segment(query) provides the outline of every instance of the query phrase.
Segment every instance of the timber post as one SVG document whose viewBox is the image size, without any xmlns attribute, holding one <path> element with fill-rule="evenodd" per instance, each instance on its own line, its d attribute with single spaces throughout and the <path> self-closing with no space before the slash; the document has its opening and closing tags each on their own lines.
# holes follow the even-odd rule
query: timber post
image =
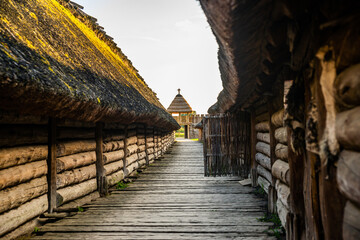
<svg viewBox="0 0 360 240">
<path fill-rule="evenodd" d="M 103 152 L 103 123 L 101 122 L 97 122 L 96 125 L 95 130 L 96 150 L 96 171 L 97 189 L 101 197 L 102 196 L 106 196 L 108 193 L 107 181 L 104 167 Z"/>
<path fill-rule="evenodd" d="M 268 99 L 269 126 L 269 130 L 270 144 L 269 142 L 270 148 L 270 154 L 271 168 L 276 160 L 275 149 L 276 144 L 275 135 L 275 127 L 271 119 L 271 118 L 275 111 L 274 112 L 274 107 L 272 102 L 271 99 Z M 275 184 L 276 180 L 272 177 L 271 181 L 271 185 L 269 186 L 268 195 L 268 208 L 269 212 L 274 213 L 276 213 L 277 191 L 276 193 Z"/>
<path fill-rule="evenodd" d="M 255 111 L 253 108 L 251 111 L 251 173 L 252 187 L 256 187 L 258 186 L 257 179 L 258 178 L 257 173 L 257 163 L 255 158 L 256 152 L 256 140 L 257 142 L 256 136 L 255 124 L 256 126 L 255 118 Z"/>
<path fill-rule="evenodd" d="M 202 121 L 203 121 L 203 129 L 202 133 L 203 137 L 203 145 L 204 161 L 204 175 L 205 177 L 208 171 L 208 168 L 206 162 L 207 164 L 207 140 L 206 135 L 207 137 L 206 132 L 208 127 L 207 123 L 208 121 L 208 117 L 204 117 Z"/>
<path fill-rule="evenodd" d="M 309 110 L 305 112 L 306 126 L 306 149 L 304 179 L 304 197 L 305 213 L 306 239 L 324 239 L 320 218 L 321 217 L 319 195 L 318 189 L 319 173 L 317 169 L 320 164 L 320 158 L 318 154 L 318 149 L 319 149 L 317 132 L 319 111 L 317 107 L 318 93 L 317 91 L 318 87 L 316 76 L 312 78 L 305 78 L 305 107 Z"/>
<path fill-rule="evenodd" d="M 148 147 L 147 140 L 148 142 L 147 137 L 147 131 L 148 127 L 147 129 L 147 124 L 144 124 L 144 129 L 146 130 L 144 130 L 145 146 L 145 153 L 146 165 L 149 165 L 149 160 Z"/>
<path fill-rule="evenodd" d="M 56 176 L 57 172 L 56 165 L 56 119 L 51 117 L 49 118 L 48 127 L 48 149 L 47 168 L 47 172 L 48 194 L 48 212 L 52 214 L 53 210 L 57 207 L 57 195 L 56 188 L 57 190 L 56 181 Z"/>
<path fill-rule="evenodd" d="M 127 156 L 128 140 L 128 125 L 126 125 L 124 131 L 124 152 L 123 165 L 123 169 L 124 177 L 126 177 L 129 173 L 127 169 Z"/>
<path fill-rule="evenodd" d="M 153 135 L 154 149 L 154 154 L 153 152 L 154 156 L 154 159 L 157 159 L 157 135 L 156 135 L 157 133 L 155 129 L 155 126 L 153 129 Z"/>
<path fill-rule="evenodd" d="M 288 117 L 288 118 L 284 120 L 288 122 L 286 127 L 287 135 L 287 145 L 296 147 L 296 150 L 289 146 L 288 151 L 288 156 L 290 179 L 289 188 L 290 186 L 290 212 L 286 224 L 287 229 L 286 229 L 289 239 L 301 239 L 305 234 L 305 223 L 304 218 L 305 210 L 304 206 L 303 185 L 304 162 L 305 162 L 304 150 L 299 143 L 299 138 L 293 140 L 292 136 L 302 134 L 303 129 L 302 124 L 304 120 L 301 116 L 297 116 L 292 112 L 290 110 L 288 102 L 285 102 L 284 107 L 284 111 L 288 113 L 288 115 L 292 114 L 292 119 Z M 295 96 L 288 93 L 284 94 L 287 98 L 289 102 L 298 102 L 299 108 L 304 108 L 304 99 L 293 99 Z M 303 83 L 287 81 L 286 84 L 289 85 L 288 89 L 292 88 L 293 93 L 301 88 Z"/>
<path fill-rule="evenodd" d="M 163 153 L 163 142 L 164 134 L 162 130 L 161 131 L 161 137 L 160 139 L 161 141 L 160 154 L 162 157 Z"/>
</svg>

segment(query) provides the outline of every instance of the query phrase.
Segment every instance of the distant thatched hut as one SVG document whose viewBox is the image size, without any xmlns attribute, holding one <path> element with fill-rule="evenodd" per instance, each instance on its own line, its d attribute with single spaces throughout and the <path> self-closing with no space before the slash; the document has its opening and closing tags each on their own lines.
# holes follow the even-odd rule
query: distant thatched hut
<svg viewBox="0 0 360 240">
<path fill-rule="evenodd" d="M 193 111 L 189 104 L 185 99 L 180 93 L 180 89 L 178 89 L 178 93 L 173 100 L 167 109 L 168 112 L 171 113 L 176 120 L 180 125 L 184 126 L 184 138 L 189 138 L 190 136 L 190 128 L 192 123 L 190 121 L 190 117 L 193 112 Z"/>
<path fill-rule="evenodd" d="M 106 193 L 107 187 L 115 184 L 141 166 L 151 162 L 165 151 L 173 141 L 172 131 L 178 129 L 179 125 L 166 111 L 157 99 L 156 95 L 146 84 L 131 63 L 102 28 L 96 23 L 96 19 L 84 13 L 79 5 L 64 0 L 30 0 L 18 1 L 10 0 L 0 2 L 0 237 L 12 238 L 24 231 L 32 231 L 37 224 L 37 217 L 48 209 L 51 213 L 61 207 L 78 206 Z"/>
<path fill-rule="evenodd" d="M 359 42 L 360 38 L 360 6 L 358 1 L 261 1 L 199 0 L 219 44 L 218 58 L 224 89 L 219 95 L 217 103 L 209 109 L 209 113 L 232 117 L 248 114 L 250 121 L 245 121 L 251 130 L 250 137 L 238 132 L 240 139 L 246 138 L 250 143 L 253 186 L 259 184 L 267 191 L 269 199 L 269 210 L 278 213 L 290 239 L 360 239 L 360 233 L 360 182 L 359 173 L 360 127 L 358 119 L 359 114 L 360 60 Z M 237 135 L 226 125 L 220 132 L 224 135 Z M 226 152 L 231 148 L 224 146 Z M 204 125 L 204 133 L 208 127 Z"/>
</svg>

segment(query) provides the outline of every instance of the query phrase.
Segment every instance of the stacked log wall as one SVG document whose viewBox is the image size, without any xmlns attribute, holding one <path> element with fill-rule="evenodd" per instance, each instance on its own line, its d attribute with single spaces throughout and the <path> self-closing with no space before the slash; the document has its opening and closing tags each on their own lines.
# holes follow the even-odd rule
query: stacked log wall
<svg viewBox="0 0 360 240">
<path fill-rule="evenodd" d="M 15 229 L 19 225 L 32 220 L 43 212 L 47 210 L 47 179 L 46 181 L 47 167 L 46 160 L 48 152 L 47 139 L 47 128 L 48 118 L 33 117 L 23 118 L 20 116 L 1 113 L 0 116 L 0 194 L 0 236 Z"/>
<path fill-rule="evenodd" d="M 47 174 L 48 168 L 47 164 L 48 150 L 48 117 L 26 116 L 0 112 L 0 213 L 0 237 L 11 238 L 25 231 L 31 231 L 39 224 L 38 217 L 48 210 L 48 185 Z M 96 163 L 97 159 L 95 133 L 95 123 L 77 122 L 68 120 L 58 119 L 56 129 L 56 192 L 57 208 L 68 207 L 78 207 L 100 196 L 98 191 L 97 178 L 97 168 Z M 111 187 L 141 167 L 155 161 L 155 148 L 157 158 L 165 153 L 174 141 L 173 133 L 163 133 L 148 127 L 143 124 L 132 124 L 127 126 L 120 124 L 104 124 L 102 132 L 102 153 L 103 167 L 105 171 L 107 185 Z M 157 144 L 155 147 L 154 138 Z"/>
<path fill-rule="evenodd" d="M 280 95 L 275 98 L 271 98 L 267 99 L 261 103 L 257 103 L 253 110 L 252 124 L 253 126 L 252 143 L 253 147 L 252 180 L 252 186 L 260 186 L 266 192 L 268 199 L 268 211 L 273 213 L 277 212 L 284 227 L 286 223 L 286 217 L 289 211 L 289 197 L 290 193 L 289 184 L 290 179 L 289 170 L 289 165 L 287 161 L 288 154 L 286 129 L 284 125 L 284 110 L 282 107 L 282 97 Z"/>
<path fill-rule="evenodd" d="M 339 110 L 336 116 L 335 130 L 337 139 L 340 145 L 342 150 L 339 155 L 339 160 L 337 166 L 337 182 L 339 190 L 346 198 L 343 221 L 343 239 L 359 239 L 360 235 L 360 225 L 359 223 L 360 215 L 360 141 L 359 134 L 360 124 L 359 120 L 360 116 L 360 99 L 359 95 L 360 83 L 360 64 L 356 64 L 346 69 L 341 73 L 337 77 L 334 84 L 336 104 Z"/>
<path fill-rule="evenodd" d="M 274 179 L 277 196 L 276 206 L 279 217 L 284 228 L 286 225 L 286 220 L 289 213 L 290 197 L 290 190 L 289 186 L 290 182 L 290 178 L 288 158 L 287 133 L 286 128 L 284 124 L 284 109 L 281 109 L 272 115 L 271 120 L 275 128 L 274 134 L 276 143 L 275 149 L 275 153 L 276 159 L 273 165 L 271 170 L 273 179 Z"/>
<path fill-rule="evenodd" d="M 256 164 L 255 168 L 257 173 L 256 175 L 257 179 L 257 185 L 264 189 L 267 195 L 269 192 L 269 187 L 272 182 L 271 169 L 271 165 L 270 134 L 270 124 L 268 120 L 268 111 L 267 107 L 264 103 L 263 105 L 256 108 L 255 115 L 255 132 L 256 138 L 254 143 L 256 148 L 255 157 Z"/>
</svg>

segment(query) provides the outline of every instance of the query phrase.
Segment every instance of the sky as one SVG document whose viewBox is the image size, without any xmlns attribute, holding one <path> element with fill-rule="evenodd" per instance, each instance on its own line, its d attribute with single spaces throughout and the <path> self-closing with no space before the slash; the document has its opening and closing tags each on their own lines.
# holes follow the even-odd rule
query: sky
<svg viewBox="0 0 360 240">
<path fill-rule="evenodd" d="M 130 60 L 148 85 L 157 95 L 164 107 L 167 108 L 176 95 L 179 87 L 183 96 L 197 113 L 207 113 L 208 108 L 217 101 L 217 97 L 222 88 L 218 66 L 217 52 L 218 46 L 198 1 L 194 0 L 77 0 L 73 1 L 83 6 L 86 13 L 98 19 L 98 23 L 105 28 L 106 33 L 111 36 L 124 53 Z"/>
</svg>

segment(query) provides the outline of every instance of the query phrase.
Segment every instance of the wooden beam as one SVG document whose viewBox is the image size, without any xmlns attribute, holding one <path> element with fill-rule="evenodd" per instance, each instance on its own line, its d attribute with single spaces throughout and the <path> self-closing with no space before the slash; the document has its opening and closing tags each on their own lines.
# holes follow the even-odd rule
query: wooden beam
<svg viewBox="0 0 360 240">
<path fill-rule="evenodd" d="M 47 166 L 48 170 L 47 172 L 48 194 L 48 212 L 51 213 L 53 212 L 53 209 L 57 207 L 56 194 L 57 196 L 56 187 L 56 119 L 54 118 L 49 118 L 48 125 L 48 151 Z"/>
<path fill-rule="evenodd" d="M 95 130 L 96 148 L 96 173 L 97 185 L 97 189 L 101 197 L 102 196 L 106 196 L 108 193 L 108 189 L 107 184 L 106 175 L 104 167 L 103 150 L 103 137 L 102 132 L 103 134 L 103 128 L 104 124 L 100 122 L 98 122 L 97 121 Z"/>
</svg>

